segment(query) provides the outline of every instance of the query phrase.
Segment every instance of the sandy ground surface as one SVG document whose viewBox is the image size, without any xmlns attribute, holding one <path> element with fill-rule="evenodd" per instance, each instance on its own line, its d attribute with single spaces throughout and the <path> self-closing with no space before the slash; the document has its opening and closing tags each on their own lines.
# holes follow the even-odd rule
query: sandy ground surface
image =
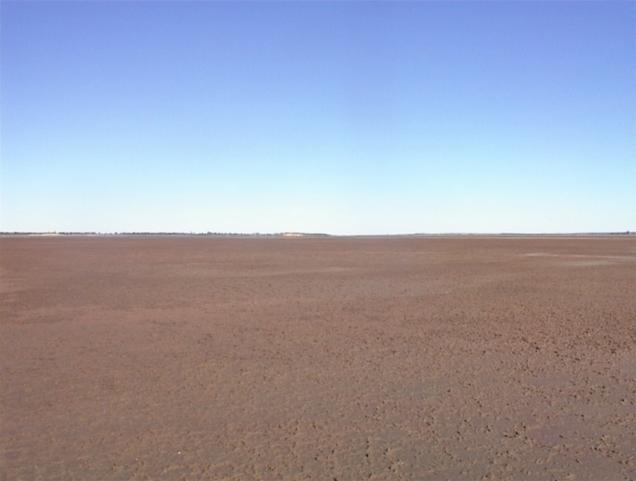
<svg viewBox="0 0 636 481">
<path fill-rule="evenodd" d="M 636 480 L 636 238 L 312 238 L 290 239 L 219 238 L 77 238 L 0 238 L 1 480 L 338 480 Z"/>
</svg>

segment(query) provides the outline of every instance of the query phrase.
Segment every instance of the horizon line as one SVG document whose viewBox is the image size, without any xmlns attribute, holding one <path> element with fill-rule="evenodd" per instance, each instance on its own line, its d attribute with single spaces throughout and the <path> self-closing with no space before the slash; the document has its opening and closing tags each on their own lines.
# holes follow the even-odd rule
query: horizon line
<svg viewBox="0 0 636 481">
<path fill-rule="evenodd" d="M 357 234 L 335 234 L 320 232 L 287 231 L 273 232 L 226 232 L 204 231 L 0 231 L 0 236 L 84 236 L 88 237 L 93 236 L 197 236 L 220 237 L 395 237 L 476 236 L 636 236 L 636 230 L 621 230 L 619 231 L 587 231 L 565 232 L 516 232 L 512 231 L 490 232 L 413 232 L 409 233 Z"/>
</svg>

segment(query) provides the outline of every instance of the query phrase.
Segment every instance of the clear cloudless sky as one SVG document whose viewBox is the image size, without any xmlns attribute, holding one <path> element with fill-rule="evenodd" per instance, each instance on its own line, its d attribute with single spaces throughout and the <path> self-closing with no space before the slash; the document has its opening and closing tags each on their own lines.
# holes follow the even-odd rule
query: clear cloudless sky
<svg viewBox="0 0 636 481">
<path fill-rule="evenodd" d="M 437 232 L 555 232 L 636 230 L 636 2 L 262 2 L 2 2 L 1 7 L 1 103 L 0 230 L 193 231 L 273 232 L 282 231 L 326 232 L 335 234 Z"/>
</svg>

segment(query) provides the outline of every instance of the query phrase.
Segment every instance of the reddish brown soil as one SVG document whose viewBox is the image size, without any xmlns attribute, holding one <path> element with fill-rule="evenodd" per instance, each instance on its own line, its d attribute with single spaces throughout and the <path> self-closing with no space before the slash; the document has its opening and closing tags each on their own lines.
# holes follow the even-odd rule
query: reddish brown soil
<svg viewBox="0 0 636 481">
<path fill-rule="evenodd" d="M 632 238 L 196 238 L 66 238 L 1 238 L 1 437 L 0 478 L 10 480 L 351 480 L 636 480 L 636 240 Z"/>
</svg>

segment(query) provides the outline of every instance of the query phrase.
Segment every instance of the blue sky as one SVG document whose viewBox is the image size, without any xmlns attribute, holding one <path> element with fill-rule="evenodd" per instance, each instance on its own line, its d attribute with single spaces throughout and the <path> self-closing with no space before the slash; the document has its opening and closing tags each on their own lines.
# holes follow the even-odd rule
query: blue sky
<svg viewBox="0 0 636 481">
<path fill-rule="evenodd" d="M 337 234 L 433 232 L 551 232 L 636 230 L 636 2 L 240 2 L 76 2 L 1 2 L 1 71 L 0 230 L 197 231 L 317 231 Z"/>
</svg>

